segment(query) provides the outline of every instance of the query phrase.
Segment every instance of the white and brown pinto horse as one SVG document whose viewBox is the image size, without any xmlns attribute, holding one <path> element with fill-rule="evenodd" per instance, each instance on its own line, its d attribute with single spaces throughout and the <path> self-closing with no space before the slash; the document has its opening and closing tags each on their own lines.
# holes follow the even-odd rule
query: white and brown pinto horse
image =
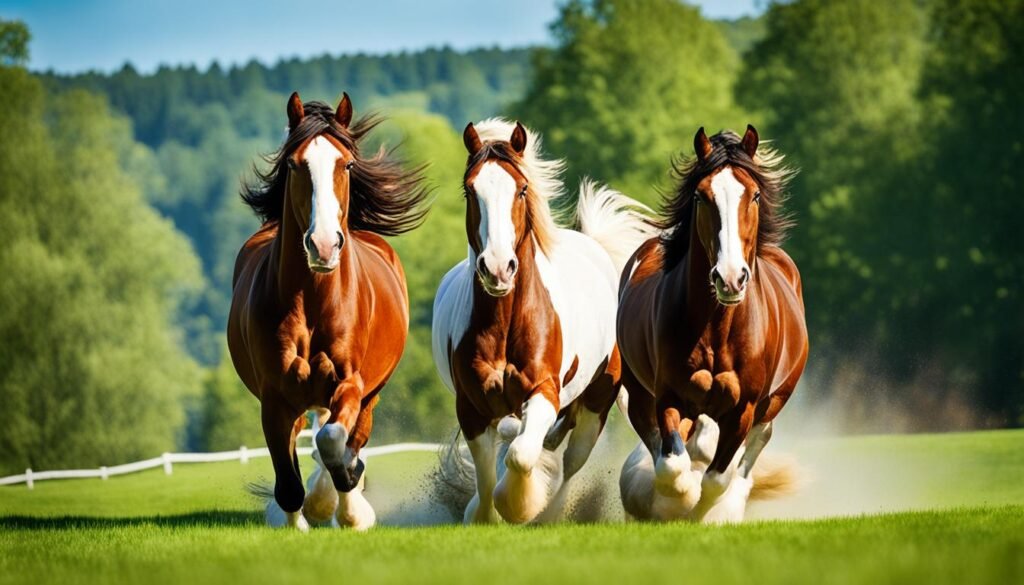
<svg viewBox="0 0 1024 585">
<path fill-rule="evenodd" d="M 303 530 L 309 527 L 302 508 L 312 520 L 327 521 L 334 515 L 338 523 L 362 530 L 375 524 L 375 513 L 362 494 L 360 450 L 369 439 L 378 394 L 396 367 L 403 352 L 408 329 L 409 315 L 405 276 L 397 255 L 380 235 L 398 235 L 419 225 L 426 211 L 419 170 L 406 172 L 398 161 L 383 151 L 371 157 L 361 156 L 358 144 L 380 121 L 371 116 L 352 123 L 352 105 L 346 94 L 336 109 L 319 102 L 304 103 L 293 93 L 287 104 L 289 127 L 287 138 L 258 185 L 249 188 L 242 196 L 265 223 L 244 245 L 236 260 L 227 340 L 234 365 L 245 386 L 261 401 L 262 425 L 275 473 L 274 499 L 284 514 L 287 524 Z M 296 434 L 303 428 L 307 410 L 319 411 L 323 425 L 315 438 L 318 455 L 333 482 L 313 481 L 314 490 L 305 498 L 296 450 Z"/>
<path fill-rule="evenodd" d="M 585 182 L 575 203 L 576 231 L 557 227 L 549 203 L 561 194 L 561 161 L 541 159 L 539 138 L 517 123 L 494 119 L 466 126 L 463 139 L 470 156 L 464 178 L 468 256 L 444 276 L 434 302 L 433 353 L 441 378 L 456 396 L 456 414 L 475 466 L 476 492 L 463 514 L 465 522 L 527 522 L 553 514 L 559 491 L 586 461 L 598 439 L 620 387 L 620 361 L 614 338 L 617 278 L 625 259 L 653 230 L 637 212 L 638 205 L 620 194 Z M 568 435 L 568 442 L 561 459 L 555 452 Z"/>
<path fill-rule="evenodd" d="M 798 268 L 779 246 L 789 222 L 780 213 L 781 198 L 791 171 L 781 166 L 781 157 L 766 147 L 758 151 L 758 133 L 750 125 L 742 138 L 729 131 L 708 138 L 701 127 L 695 138 L 696 159 L 677 170 L 682 184 L 667 202 L 662 235 L 645 242 L 635 253 L 622 276 L 617 328 L 630 421 L 642 441 L 624 465 L 619 487 L 627 514 L 642 520 L 742 521 L 750 493 L 780 487 L 788 472 L 782 467 L 767 475 L 755 474 L 754 464 L 771 436 L 772 423 L 792 393 L 804 369 L 809 348 Z"/>
</svg>

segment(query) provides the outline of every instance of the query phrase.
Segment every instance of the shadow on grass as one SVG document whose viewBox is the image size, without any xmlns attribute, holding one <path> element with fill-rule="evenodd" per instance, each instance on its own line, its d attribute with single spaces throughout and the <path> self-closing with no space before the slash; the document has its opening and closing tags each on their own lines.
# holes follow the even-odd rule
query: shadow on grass
<svg viewBox="0 0 1024 585">
<path fill-rule="evenodd" d="M 263 513 L 257 512 L 221 511 L 201 511 L 185 514 L 161 516 L 163 515 L 124 518 L 89 517 L 85 516 L 41 517 L 17 516 L 0 516 L 0 530 L 48 530 L 131 527 L 138 526 L 181 527 L 255 527 L 264 525 Z"/>
</svg>

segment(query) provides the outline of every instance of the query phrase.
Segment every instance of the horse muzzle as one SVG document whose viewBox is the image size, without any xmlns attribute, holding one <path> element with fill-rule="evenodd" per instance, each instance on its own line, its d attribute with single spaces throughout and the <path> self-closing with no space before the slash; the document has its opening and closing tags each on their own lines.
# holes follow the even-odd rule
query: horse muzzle
<svg viewBox="0 0 1024 585">
<path fill-rule="evenodd" d="M 332 236 L 325 236 L 314 233 L 307 233 L 303 240 L 304 247 L 307 257 L 308 266 L 312 271 L 320 273 L 328 273 L 336 269 L 340 262 L 340 252 L 344 242 L 344 235 L 339 231 Z"/>
<path fill-rule="evenodd" d="M 492 270 L 488 263 L 483 255 L 477 258 L 476 267 L 476 273 L 482 287 L 487 294 L 493 297 L 503 297 L 507 295 L 514 289 L 516 276 L 518 269 L 518 260 L 513 257 L 509 261 L 499 263 L 500 270 Z"/>
<path fill-rule="evenodd" d="M 735 306 L 744 300 L 746 289 L 751 277 L 749 267 L 743 266 L 737 270 L 720 271 L 717 266 L 710 272 L 710 280 L 715 292 L 716 298 L 720 304 L 727 306 Z"/>
</svg>

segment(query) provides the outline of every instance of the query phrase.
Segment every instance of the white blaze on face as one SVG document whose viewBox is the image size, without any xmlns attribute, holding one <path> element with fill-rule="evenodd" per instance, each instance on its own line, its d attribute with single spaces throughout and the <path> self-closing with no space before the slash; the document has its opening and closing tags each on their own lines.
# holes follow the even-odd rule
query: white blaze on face
<svg viewBox="0 0 1024 585">
<path fill-rule="evenodd" d="M 310 172 L 312 187 L 312 202 L 308 234 L 313 242 L 330 242 L 332 246 L 341 231 L 340 218 L 340 204 L 335 191 L 334 173 L 337 162 L 341 157 L 339 150 L 326 138 L 319 136 L 312 140 L 306 149 L 304 157 Z M 320 258 L 329 264 L 335 264 L 338 251 L 334 250 L 330 258 Z"/>
<path fill-rule="evenodd" d="M 715 267 L 725 282 L 736 282 L 744 269 L 748 269 L 739 230 L 739 219 L 740 205 L 746 189 L 742 183 L 736 178 L 731 168 L 726 167 L 711 179 L 711 187 L 721 222 L 720 231 L 718 235 L 718 253 Z"/>
<path fill-rule="evenodd" d="M 480 210 L 479 233 L 481 248 L 480 256 L 488 271 L 503 284 L 507 284 L 507 266 L 516 257 L 514 248 L 516 237 L 515 228 L 512 217 L 512 209 L 515 198 L 517 185 L 515 180 L 500 164 L 493 162 L 487 162 L 482 166 L 473 183 L 473 189 L 478 200 L 478 206 Z"/>
</svg>

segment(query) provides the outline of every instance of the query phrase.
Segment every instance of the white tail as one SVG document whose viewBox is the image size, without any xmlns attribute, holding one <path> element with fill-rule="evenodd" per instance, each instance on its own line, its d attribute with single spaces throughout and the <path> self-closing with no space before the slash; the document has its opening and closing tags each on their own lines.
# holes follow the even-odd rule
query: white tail
<svg viewBox="0 0 1024 585">
<path fill-rule="evenodd" d="M 650 208 L 605 185 L 600 185 L 588 179 L 584 179 L 580 186 L 575 212 L 576 228 L 581 232 L 597 241 L 609 254 L 618 273 L 620 273 L 631 255 L 643 242 L 657 234 L 658 230 L 651 224 L 654 213 Z"/>
</svg>

